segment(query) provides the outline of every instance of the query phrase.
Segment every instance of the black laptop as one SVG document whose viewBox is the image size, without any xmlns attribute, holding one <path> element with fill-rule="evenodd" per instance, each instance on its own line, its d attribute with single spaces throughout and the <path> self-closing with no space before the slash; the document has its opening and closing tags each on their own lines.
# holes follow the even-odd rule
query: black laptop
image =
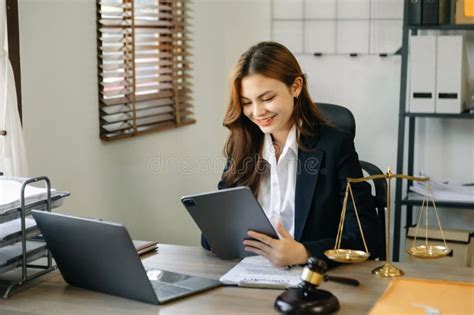
<svg viewBox="0 0 474 315">
<path fill-rule="evenodd" d="M 42 211 L 33 210 L 32 213 L 65 281 L 71 285 L 122 297 L 154 304 L 160 304 L 219 286 L 219 281 L 156 269 L 146 270 L 137 254 L 130 237 L 125 227 L 119 224 L 70 216 Z"/>
</svg>

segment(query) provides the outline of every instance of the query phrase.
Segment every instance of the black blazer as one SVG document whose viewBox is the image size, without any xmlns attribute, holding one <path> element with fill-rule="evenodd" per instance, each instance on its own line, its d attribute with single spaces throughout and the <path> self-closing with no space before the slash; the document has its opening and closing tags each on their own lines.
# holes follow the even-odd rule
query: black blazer
<svg viewBox="0 0 474 315">
<path fill-rule="evenodd" d="M 294 238 L 305 246 L 312 256 L 324 260 L 331 266 L 337 265 L 324 255 L 324 251 L 334 247 L 339 224 L 346 185 L 346 177 L 357 178 L 363 176 L 362 172 L 351 134 L 328 125 L 320 125 L 317 132 L 318 136 L 302 142 L 312 151 L 304 151 L 299 149 L 298 156 L 297 181 L 295 195 L 295 223 Z M 380 230 L 375 207 L 368 183 L 356 183 L 351 185 L 366 242 L 372 258 L 378 257 L 378 249 Z M 341 248 L 359 249 L 364 250 L 363 244 L 359 228 L 351 200 L 349 195 Z M 205 249 L 211 248 L 203 235 L 201 243 Z M 226 188 L 224 182 L 220 180 L 218 189 Z"/>
</svg>

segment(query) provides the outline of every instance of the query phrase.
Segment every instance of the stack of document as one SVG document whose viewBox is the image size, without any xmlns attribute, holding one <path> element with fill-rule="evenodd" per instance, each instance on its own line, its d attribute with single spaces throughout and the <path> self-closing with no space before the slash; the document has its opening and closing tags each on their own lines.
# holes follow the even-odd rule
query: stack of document
<svg viewBox="0 0 474 315">
<path fill-rule="evenodd" d="M 21 206 L 20 200 L 22 183 L 28 178 L 12 177 L 6 177 L 2 176 L 0 179 L 0 216 L 15 213 Z M 43 188 L 35 187 L 31 185 L 27 185 L 25 188 L 25 201 L 26 205 L 30 205 L 42 202 L 47 199 L 47 189 Z M 54 189 L 51 188 L 52 208 L 58 205 L 53 203 L 59 198 L 59 205 L 62 203 L 62 198 L 70 194 L 66 192 L 58 192 Z M 42 209 L 39 206 L 38 209 Z"/>
<path fill-rule="evenodd" d="M 301 281 L 302 267 L 284 268 L 279 268 L 273 267 L 267 259 L 261 256 L 253 256 L 245 258 L 233 268 L 221 277 L 220 280 L 224 285 L 234 285 L 244 287 L 268 288 L 281 289 L 291 287 L 296 287 Z"/>
<path fill-rule="evenodd" d="M 21 232 L 22 234 L 21 225 L 21 219 L 20 218 L 4 223 L 0 223 L 0 248 L 5 243 L 21 238 Z M 39 233 L 32 235 L 35 231 L 38 231 L 35 220 L 31 218 L 27 217 L 25 220 L 25 231 L 28 237 L 34 236 Z"/>
<path fill-rule="evenodd" d="M 20 178 L 2 177 L 0 180 L 0 207 L 4 208 L 13 207 L 20 201 L 22 181 L 26 178 Z M 25 199 L 29 201 L 36 200 L 40 200 L 46 197 L 47 193 L 47 188 L 39 188 L 29 185 L 25 189 Z"/>
<path fill-rule="evenodd" d="M 436 201 L 443 201 L 466 202 L 474 202 L 474 185 L 468 184 L 463 184 L 457 183 L 450 181 L 442 181 L 431 178 L 429 184 L 422 182 L 414 182 L 410 189 L 414 193 L 432 198 Z"/>
</svg>

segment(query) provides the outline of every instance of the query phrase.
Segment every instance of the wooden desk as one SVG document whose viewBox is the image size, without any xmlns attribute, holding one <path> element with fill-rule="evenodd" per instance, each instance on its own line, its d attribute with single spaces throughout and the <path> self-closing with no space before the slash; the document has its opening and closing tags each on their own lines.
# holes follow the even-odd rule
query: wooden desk
<svg viewBox="0 0 474 315">
<path fill-rule="evenodd" d="M 36 285 L 15 293 L 7 300 L 0 300 L 0 314 L 132 314 L 258 314 L 274 314 L 273 304 L 275 299 L 282 291 L 278 290 L 239 288 L 235 287 L 222 287 L 159 306 L 144 303 L 85 290 L 67 285 L 59 273 L 55 272 L 38 280 Z M 330 282 L 323 283 L 321 287 L 332 292 L 340 300 L 341 306 L 340 314 L 366 314 L 382 294 L 390 280 L 376 277 L 371 274 L 371 270 L 382 263 L 370 261 L 360 264 L 341 266 L 330 271 L 329 274 L 357 278 L 362 284 L 357 288 Z M 157 268 L 217 279 L 237 262 L 224 261 L 212 256 L 201 248 L 159 244 L 159 254 L 150 255 L 144 261 L 144 266 Z M 396 263 L 404 270 L 407 277 L 427 278 L 460 281 L 474 281 L 474 268 L 421 264 Z"/>
</svg>

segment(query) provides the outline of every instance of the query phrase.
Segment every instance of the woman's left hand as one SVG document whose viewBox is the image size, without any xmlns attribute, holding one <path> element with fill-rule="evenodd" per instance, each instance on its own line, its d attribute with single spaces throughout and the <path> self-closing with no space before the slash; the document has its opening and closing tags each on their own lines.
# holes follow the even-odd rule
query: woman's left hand
<svg viewBox="0 0 474 315">
<path fill-rule="evenodd" d="M 262 256 L 268 259 L 274 267 L 283 267 L 298 264 L 306 264 L 308 257 L 308 253 L 305 247 L 300 243 L 294 240 L 290 233 L 285 229 L 281 222 L 278 222 L 276 228 L 277 232 L 281 239 L 275 239 L 264 234 L 253 231 L 248 231 L 247 234 L 256 240 L 244 240 L 245 250 Z"/>
</svg>

